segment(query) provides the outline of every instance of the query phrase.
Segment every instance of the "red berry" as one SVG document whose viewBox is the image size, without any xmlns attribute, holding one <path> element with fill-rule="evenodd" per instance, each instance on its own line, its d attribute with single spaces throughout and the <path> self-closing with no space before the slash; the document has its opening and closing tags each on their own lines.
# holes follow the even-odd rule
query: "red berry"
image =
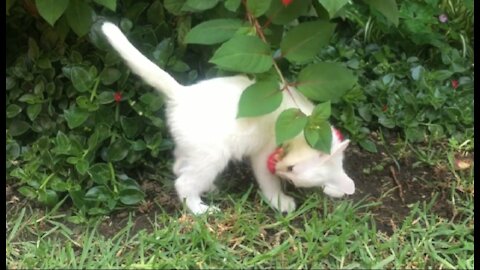
<svg viewBox="0 0 480 270">
<path fill-rule="evenodd" d="M 451 82 L 453 89 L 457 89 L 459 85 L 459 84 L 458 80 L 452 80 Z"/>
<path fill-rule="evenodd" d="M 115 92 L 114 95 L 114 99 L 116 103 L 119 103 L 121 101 L 122 97 L 122 93 L 120 92 Z"/>
<path fill-rule="evenodd" d="M 282 0 L 283 5 L 286 6 L 290 5 L 293 0 Z"/>
</svg>

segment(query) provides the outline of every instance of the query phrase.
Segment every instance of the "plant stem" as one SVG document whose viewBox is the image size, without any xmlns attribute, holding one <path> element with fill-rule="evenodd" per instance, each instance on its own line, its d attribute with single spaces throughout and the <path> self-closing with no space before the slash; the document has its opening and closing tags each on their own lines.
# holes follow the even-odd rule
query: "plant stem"
<svg viewBox="0 0 480 270">
<path fill-rule="evenodd" d="M 44 189 L 47 184 L 55 174 L 53 173 L 49 175 L 42 184 L 39 188 L 40 189 Z"/>
<path fill-rule="evenodd" d="M 114 165 L 110 162 L 108 163 L 111 175 L 111 179 L 114 191 L 114 193 L 118 193 L 117 184 L 115 178 L 115 172 L 113 166 Z"/>
<path fill-rule="evenodd" d="M 288 87 L 288 83 L 285 79 L 280 69 L 272 55 L 272 59 L 273 65 L 276 71 L 280 78 L 282 85 L 282 89 L 280 90 L 286 90 L 290 97 L 293 101 L 297 107 L 299 107 L 294 98 Z M 249 22 L 255 27 L 255 31 L 265 44 L 269 45 L 264 35 L 262 28 L 258 22 L 258 21 L 247 9 L 247 14 Z"/>
<path fill-rule="evenodd" d="M 90 102 L 92 102 L 94 98 L 95 96 L 96 98 L 96 93 L 98 85 L 99 85 L 100 79 L 98 76 L 96 80 L 95 79 L 95 84 L 90 97 Z"/>
</svg>

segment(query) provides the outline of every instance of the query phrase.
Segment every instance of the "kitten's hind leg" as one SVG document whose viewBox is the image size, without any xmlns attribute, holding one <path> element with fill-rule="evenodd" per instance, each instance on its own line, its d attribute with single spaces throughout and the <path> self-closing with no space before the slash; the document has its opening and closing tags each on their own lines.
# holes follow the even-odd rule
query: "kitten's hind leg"
<svg viewBox="0 0 480 270">
<path fill-rule="evenodd" d="M 290 196 L 286 195 L 282 190 L 281 184 L 281 180 L 277 176 L 273 175 L 268 171 L 267 164 L 267 159 L 270 152 L 269 151 L 265 151 L 251 157 L 251 161 L 254 174 L 261 190 L 263 194 L 266 198 L 271 206 L 276 209 L 282 212 L 291 212 L 295 210 L 296 206 L 294 199 Z"/>
<path fill-rule="evenodd" d="M 189 210 L 194 214 L 202 214 L 211 210 L 219 210 L 218 208 L 206 205 L 201 199 L 202 194 L 212 189 L 215 178 L 223 169 L 226 165 L 226 163 L 223 159 L 214 161 L 204 157 L 200 159 L 192 160 L 191 159 L 187 161 L 188 165 L 182 168 L 181 175 L 175 180 L 175 187 L 178 195 L 181 201 L 184 201 Z"/>
</svg>

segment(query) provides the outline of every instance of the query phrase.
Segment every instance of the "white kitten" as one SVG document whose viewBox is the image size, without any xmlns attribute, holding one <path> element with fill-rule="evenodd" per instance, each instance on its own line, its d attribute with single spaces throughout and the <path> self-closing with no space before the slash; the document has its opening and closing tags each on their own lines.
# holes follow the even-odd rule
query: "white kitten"
<svg viewBox="0 0 480 270">
<path fill-rule="evenodd" d="M 287 143 L 284 153 L 275 164 L 267 164 L 275 161 L 273 156 L 276 150 L 274 130 L 275 121 L 282 111 L 289 108 L 298 108 L 308 116 L 315 106 L 294 88 L 288 89 L 297 103 L 284 91 L 283 102 L 276 111 L 259 117 L 236 118 L 239 99 L 243 90 L 255 82 L 244 76 L 223 77 L 201 81 L 196 84 L 188 86 L 182 85 L 139 52 L 127 39 L 117 26 L 109 22 L 102 24 L 102 30 L 113 47 L 127 63 L 129 67 L 145 81 L 167 97 L 167 121 L 176 146 L 174 153 L 175 159 L 173 170 L 177 177 L 175 185 L 179 197 L 194 214 L 200 214 L 216 207 L 210 207 L 202 202 L 201 195 L 214 188 L 214 179 L 227 165 L 230 160 L 240 160 L 245 157 L 250 158 L 254 173 L 263 194 L 271 206 L 283 212 L 289 212 L 295 209 L 294 199 L 283 193 L 279 177 L 286 178 L 298 187 L 323 187 L 326 194 L 336 198 L 348 194 L 353 194 L 355 189 L 354 182 L 345 173 L 342 166 L 343 153 L 350 140 L 341 141 L 333 128 L 331 155 L 327 155 L 310 147 L 305 140 L 302 133 Z"/>
</svg>

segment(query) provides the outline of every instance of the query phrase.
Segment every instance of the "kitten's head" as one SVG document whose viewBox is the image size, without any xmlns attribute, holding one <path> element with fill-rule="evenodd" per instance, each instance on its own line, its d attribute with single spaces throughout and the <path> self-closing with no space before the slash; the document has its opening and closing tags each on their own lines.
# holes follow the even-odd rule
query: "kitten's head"
<svg viewBox="0 0 480 270">
<path fill-rule="evenodd" d="M 355 190 L 355 186 L 353 181 L 345 172 L 343 168 L 343 153 L 350 141 L 348 140 L 341 141 L 339 137 L 333 136 L 332 141 L 332 148 L 329 155 L 314 149 L 307 144 L 303 138 L 298 140 L 293 141 L 288 145 L 284 155 L 281 159 L 277 161 L 275 168 L 275 174 L 283 178 L 288 180 L 297 187 L 323 187 L 324 193 L 332 197 L 341 197 L 346 194 L 353 194 Z"/>
</svg>

